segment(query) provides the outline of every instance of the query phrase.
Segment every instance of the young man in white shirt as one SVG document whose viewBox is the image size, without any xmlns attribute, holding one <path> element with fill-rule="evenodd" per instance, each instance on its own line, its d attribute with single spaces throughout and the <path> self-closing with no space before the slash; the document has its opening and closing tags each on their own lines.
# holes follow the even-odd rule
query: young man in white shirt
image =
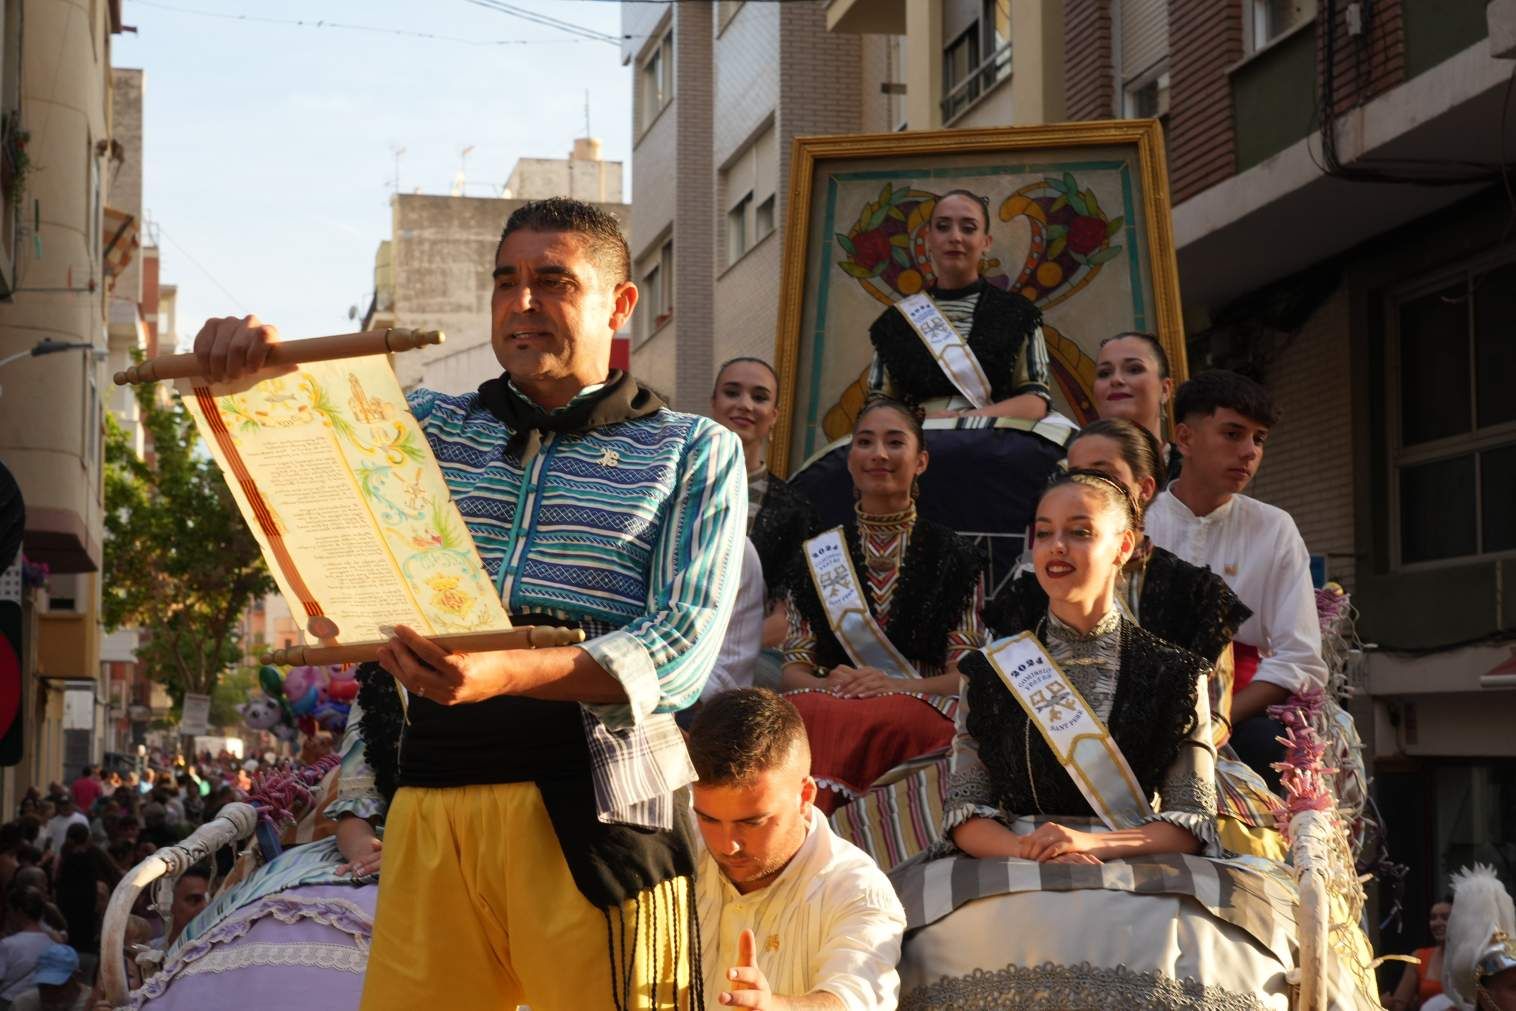
<svg viewBox="0 0 1516 1011">
<path fill-rule="evenodd" d="M 1180 387 L 1175 398 L 1175 441 L 1184 458 L 1181 474 L 1148 508 L 1144 527 L 1152 542 L 1192 564 L 1206 566 L 1218 573 L 1253 613 L 1234 637 L 1236 672 L 1230 718 L 1231 743 L 1237 754 L 1278 792 L 1280 779 L 1271 764 L 1282 759 L 1281 725 L 1267 716 L 1268 707 L 1285 701 L 1293 693 L 1326 686 L 1326 667 L 1320 653 L 1321 635 L 1306 547 L 1290 514 L 1241 493 L 1255 476 L 1278 413 L 1264 387 L 1234 372 L 1215 370 L 1200 373 Z"/>
<path fill-rule="evenodd" d="M 904 912 L 887 878 L 867 854 L 833 834 L 825 818 L 812 806 L 818 786 L 810 774 L 810 754 L 805 727 L 795 706 L 767 688 L 748 688 L 725 692 L 707 701 L 692 727 L 687 743 L 700 779 L 692 785 L 694 815 L 705 842 L 696 877 L 707 1000 L 718 1005 L 777 1011 L 889 1011 L 897 1006 L 899 982 L 896 970 L 905 922 Z"/>
</svg>

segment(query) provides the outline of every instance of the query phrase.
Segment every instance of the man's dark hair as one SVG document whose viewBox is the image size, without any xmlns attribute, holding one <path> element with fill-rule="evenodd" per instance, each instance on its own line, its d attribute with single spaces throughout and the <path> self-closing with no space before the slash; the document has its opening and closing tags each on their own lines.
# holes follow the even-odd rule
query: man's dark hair
<svg viewBox="0 0 1516 1011">
<path fill-rule="evenodd" d="M 805 726 L 799 713 L 792 703 L 768 688 L 743 688 L 720 693 L 704 703 L 689 732 L 688 748 L 701 784 L 705 786 L 745 785 L 766 771 L 787 762 L 796 747 L 804 748 L 808 764 L 809 750 Z"/>
<path fill-rule="evenodd" d="M 496 250 L 496 260 L 507 238 L 516 231 L 554 232 L 569 232 L 579 234 L 585 239 L 587 254 L 611 284 L 619 284 L 630 279 L 630 251 L 619 224 L 612 215 L 589 203 L 566 197 L 553 197 L 525 203 L 510 214 Z"/>
<path fill-rule="evenodd" d="M 1181 384 L 1175 396 L 1175 418 L 1183 423 L 1196 416 L 1210 416 L 1223 407 L 1232 410 L 1263 426 L 1271 428 L 1277 423 L 1277 411 L 1270 395 L 1264 387 L 1243 375 L 1227 370 L 1207 370 Z"/>
<path fill-rule="evenodd" d="M 181 879 L 187 877 L 198 878 L 207 882 L 211 880 L 212 875 L 209 863 L 203 861 L 193 865 L 184 871 L 180 876 Z"/>
<path fill-rule="evenodd" d="M 10 907 L 18 911 L 24 919 L 34 922 L 41 922 L 46 912 L 47 897 L 43 892 L 34 887 L 22 885 L 18 887 L 12 887 L 8 900 Z"/>
</svg>

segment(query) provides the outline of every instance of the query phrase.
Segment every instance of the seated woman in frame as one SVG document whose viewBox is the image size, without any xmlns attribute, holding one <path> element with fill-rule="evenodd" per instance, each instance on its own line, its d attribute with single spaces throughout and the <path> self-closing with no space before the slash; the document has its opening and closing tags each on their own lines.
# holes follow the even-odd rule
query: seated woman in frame
<svg viewBox="0 0 1516 1011">
<path fill-rule="evenodd" d="M 1010 417 L 1036 421 L 1048 415 L 1050 398 L 1048 357 L 1038 308 L 1023 296 L 989 284 L 979 273 L 991 242 L 988 207 L 983 197 L 957 188 L 937 198 L 925 240 L 936 282 L 928 291 L 910 296 L 884 311 L 869 328 L 874 357 L 870 375 L 870 390 L 923 408 L 931 418 Z"/>
<path fill-rule="evenodd" d="M 1213 666 L 1207 686 L 1216 745 L 1224 745 L 1229 729 L 1231 638 L 1251 613 L 1217 574 L 1186 562 L 1142 537 L 1117 579 L 1116 600 L 1126 616 L 1161 639 L 1197 655 Z M 1100 419 L 1080 431 L 1067 445 L 1069 468 L 1100 472 L 1120 483 L 1143 512 L 1158 489 L 1159 447 L 1149 431 L 1130 420 Z M 1224 748 L 1217 760 L 1221 839 L 1226 851 L 1283 859 L 1286 847 L 1275 827 L 1277 801 L 1260 777 Z M 1048 599 L 1036 573 L 1028 570 L 1008 583 L 985 608 L 985 621 L 993 634 L 1010 634 L 1031 627 L 1046 610 Z"/>
<path fill-rule="evenodd" d="M 1032 501 L 1057 461 L 1072 424 L 1050 409 L 1050 366 L 1040 310 L 1022 294 L 991 284 L 980 272 L 991 245 L 990 216 L 984 198 L 965 190 L 950 190 L 936 198 L 924 230 L 924 243 L 935 282 L 925 291 L 909 295 L 884 310 L 871 324 L 868 335 L 874 351 L 867 379 L 871 394 L 889 396 L 925 413 L 925 440 L 934 462 L 931 474 L 923 479 L 925 514 L 955 530 L 1020 539 L 1029 523 Z M 814 502 L 824 524 L 845 518 L 849 489 L 845 439 L 805 462 L 791 475 L 792 485 Z M 968 496 L 958 493 L 965 486 L 978 486 L 985 494 Z"/>
<path fill-rule="evenodd" d="M 821 787 L 816 803 L 827 814 L 866 791 L 880 775 L 905 761 L 945 750 L 951 741 L 959 679 L 956 660 L 986 641 L 980 617 L 983 602 L 982 559 L 972 542 L 917 514 L 916 483 L 929 464 L 919 421 L 905 405 L 881 397 L 865 407 L 856 422 L 847 461 L 857 495 L 854 519 L 806 541 L 795 564 L 781 684 L 806 721 L 812 752 L 812 772 Z"/>
<path fill-rule="evenodd" d="M 1124 1006 L 1150 1008 L 1289 1008 L 1288 971 L 1294 967 L 1294 884 L 1286 868 L 1265 861 L 1223 862 L 1215 825 L 1214 761 L 1204 659 L 1155 637 L 1127 618 L 1117 603 L 1117 575 L 1140 543 L 1140 511 L 1124 486 L 1097 471 L 1075 471 L 1051 484 L 1036 506 L 1033 559 L 1048 606 L 1027 628 L 963 658 L 964 696 L 959 707 L 945 822 L 948 836 L 937 855 L 966 865 L 909 864 L 893 876 L 911 927 L 900 967 L 903 1007 L 1063 1008 Z M 1372 996 L 1338 988 L 1331 994 L 1334 1007 L 1372 1008 Z"/>
</svg>

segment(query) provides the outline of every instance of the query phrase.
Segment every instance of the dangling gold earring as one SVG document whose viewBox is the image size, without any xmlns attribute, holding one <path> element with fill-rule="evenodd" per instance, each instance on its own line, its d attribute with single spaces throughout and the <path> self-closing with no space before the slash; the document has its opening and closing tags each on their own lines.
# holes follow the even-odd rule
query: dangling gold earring
<svg viewBox="0 0 1516 1011">
<path fill-rule="evenodd" d="M 913 476 L 910 492 L 910 498 L 914 503 L 919 497 L 920 493 L 919 478 L 914 478 Z"/>
</svg>

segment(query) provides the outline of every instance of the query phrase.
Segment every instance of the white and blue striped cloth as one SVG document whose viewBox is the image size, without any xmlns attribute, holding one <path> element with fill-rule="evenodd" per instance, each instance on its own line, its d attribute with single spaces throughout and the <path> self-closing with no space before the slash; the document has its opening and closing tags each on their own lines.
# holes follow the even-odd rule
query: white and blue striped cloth
<svg viewBox="0 0 1516 1011">
<path fill-rule="evenodd" d="M 719 650 L 738 590 L 747 508 L 746 474 L 742 446 L 735 435 L 708 419 L 669 410 L 576 433 L 544 432 L 540 451 L 524 464 L 504 452 L 513 431 L 480 404 L 478 394 L 448 395 L 422 389 L 407 396 L 487 569 L 510 612 L 542 614 L 577 623 L 589 637 L 583 647 L 626 689 L 627 704 L 581 706 L 593 762 L 600 820 L 666 829 L 674 824 L 670 794 L 696 777 L 671 715 L 698 699 Z"/>
</svg>

